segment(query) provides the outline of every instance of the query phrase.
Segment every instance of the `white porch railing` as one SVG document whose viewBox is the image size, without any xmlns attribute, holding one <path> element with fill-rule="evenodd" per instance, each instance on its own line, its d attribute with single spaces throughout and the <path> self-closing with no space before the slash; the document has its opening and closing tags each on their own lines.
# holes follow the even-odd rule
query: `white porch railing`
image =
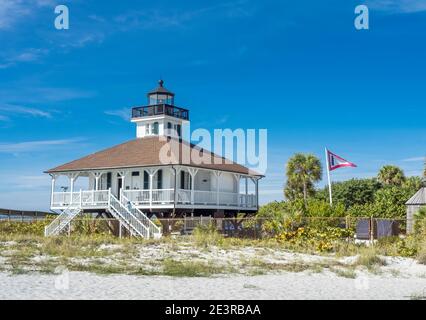
<svg viewBox="0 0 426 320">
<path fill-rule="evenodd" d="M 75 205 L 82 207 L 104 207 L 108 206 L 108 196 L 109 198 L 108 190 L 104 190 L 100 191 L 90 190 L 92 191 L 82 191 L 70 193 L 71 192 L 57 192 L 53 193 L 52 200 L 52 208 L 61 207 L 67 207 Z"/>
<path fill-rule="evenodd" d="M 182 204 L 191 204 L 191 190 L 188 190 L 180 189 L 176 192 L 178 193 L 177 198 L 177 203 Z"/>
<path fill-rule="evenodd" d="M 150 201 L 150 191 L 148 190 L 122 190 L 123 194 L 128 200 L 137 205 L 149 205 Z"/>
<path fill-rule="evenodd" d="M 111 192 L 111 190 L 105 191 L 93 191 L 84 191 L 69 193 L 61 193 L 53 194 L 52 204 L 59 206 L 65 205 L 70 202 L 65 209 L 50 225 L 45 228 L 45 236 L 58 235 L 84 208 L 102 207 L 106 208 L 114 218 L 120 221 L 120 229 L 122 225 L 129 231 L 131 235 L 140 236 L 146 238 L 152 237 L 157 238 L 161 237 L 161 229 L 154 224 L 147 216 L 131 204 L 127 206 L 129 200 L 123 196 L 121 200 L 117 199 Z"/>
<path fill-rule="evenodd" d="M 256 200 L 256 196 L 253 194 L 247 194 L 249 195 L 228 192 L 204 191 L 194 190 L 193 203 L 192 202 L 192 191 L 190 190 L 178 189 L 177 204 L 189 205 L 193 204 L 195 205 L 199 205 L 235 207 L 252 208 L 256 208 L 257 204 Z"/>
<path fill-rule="evenodd" d="M 176 200 L 178 205 L 189 205 L 229 207 L 248 208 L 256 208 L 257 204 L 255 194 L 242 194 L 227 192 L 206 191 L 194 190 L 194 191 L 183 189 L 178 189 Z M 67 192 L 55 192 L 52 197 L 52 208 L 66 208 L 70 206 L 77 205 L 82 208 L 107 208 L 109 195 L 108 190 L 103 190 L 99 191 L 91 190 L 91 191 Z M 175 200 L 174 189 L 156 189 L 154 190 L 123 190 L 122 195 L 124 196 L 136 206 L 141 207 L 146 207 L 166 205 L 172 205 Z"/>
</svg>

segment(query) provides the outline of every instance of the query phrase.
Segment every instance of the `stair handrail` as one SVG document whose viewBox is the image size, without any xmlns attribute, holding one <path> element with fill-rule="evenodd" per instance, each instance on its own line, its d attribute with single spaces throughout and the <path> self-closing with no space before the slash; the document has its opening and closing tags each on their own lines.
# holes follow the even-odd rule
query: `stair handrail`
<svg viewBox="0 0 426 320">
<path fill-rule="evenodd" d="M 70 205 L 57 217 L 47 226 L 45 226 L 44 231 L 44 233 L 46 237 L 54 234 L 58 234 L 81 210 L 81 208 L 77 207 L 74 205 Z M 73 213 L 72 210 L 76 210 Z"/>
<path fill-rule="evenodd" d="M 149 231 L 151 235 L 151 232 L 154 238 L 154 234 L 159 235 L 161 235 L 161 228 L 156 225 L 149 217 L 140 210 L 139 210 L 132 200 L 131 202 L 122 192 L 121 197 L 121 201 L 126 203 L 130 202 L 131 206 L 131 210 L 137 213 L 141 218 L 142 222 L 148 225 Z"/>
<path fill-rule="evenodd" d="M 149 238 L 149 231 L 150 233 L 149 227 L 146 226 L 134 216 L 134 214 L 127 208 L 112 194 L 109 189 L 109 207 L 113 209 L 113 211 L 117 214 L 120 219 L 125 221 L 125 225 L 130 232 L 132 232 L 131 228 L 142 237 Z M 118 208 L 114 205 L 114 204 L 118 204 Z M 143 228 L 137 228 L 141 226 Z"/>
</svg>

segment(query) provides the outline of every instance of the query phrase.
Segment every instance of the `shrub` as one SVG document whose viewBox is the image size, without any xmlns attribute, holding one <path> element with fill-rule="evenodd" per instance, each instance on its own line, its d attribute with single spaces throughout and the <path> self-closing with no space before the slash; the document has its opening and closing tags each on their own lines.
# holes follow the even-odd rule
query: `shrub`
<svg viewBox="0 0 426 320">
<path fill-rule="evenodd" d="M 222 243 L 223 241 L 223 235 L 219 234 L 216 227 L 213 223 L 209 223 L 208 225 L 199 225 L 194 229 L 193 234 L 194 239 L 197 245 L 205 247 L 207 247 L 211 245 L 218 245 Z"/>
<path fill-rule="evenodd" d="M 422 234 L 426 235 L 426 208 L 424 207 L 414 214 L 414 231 L 415 233 L 420 235 Z"/>
<path fill-rule="evenodd" d="M 95 219 L 90 215 L 84 215 L 71 222 L 72 227 L 72 231 L 78 234 L 84 235 L 101 234 L 105 235 L 109 234 L 108 222 L 104 220 L 99 220 Z"/>
<path fill-rule="evenodd" d="M 200 277 L 205 276 L 203 277 L 209 276 L 223 272 L 222 269 L 210 263 L 199 262 L 195 261 L 190 261 L 186 262 L 169 259 L 165 259 L 163 267 L 163 274 L 168 276 L 181 277 Z"/>
<path fill-rule="evenodd" d="M 381 266 L 385 265 L 386 263 L 383 259 L 379 257 L 375 248 L 365 248 L 365 249 L 361 251 L 356 262 L 356 265 L 360 265 L 365 266 L 370 270 L 374 268 L 374 267 Z"/>
<path fill-rule="evenodd" d="M 418 262 L 426 265 L 426 241 L 423 241 L 419 246 L 419 251 L 418 249 L 417 257 L 416 257 Z"/>
<path fill-rule="evenodd" d="M 46 218 L 45 220 L 41 220 L 33 222 L 27 222 L 5 221 L 0 221 L 0 233 L 5 234 L 11 234 L 18 235 L 16 234 L 27 235 L 33 235 L 44 236 L 44 229 L 52 220 L 52 218 Z"/>
<path fill-rule="evenodd" d="M 332 227 L 327 227 L 320 229 L 309 227 L 301 227 L 294 231 L 289 231 L 283 232 L 276 236 L 276 240 L 281 243 L 286 244 L 295 245 L 299 247 L 310 247 L 320 252 L 328 252 L 334 250 L 336 242 L 341 239 L 353 237 L 353 231 L 347 229 Z"/>
<path fill-rule="evenodd" d="M 373 202 L 374 200 L 375 193 L 381 188 L 381 184 L 376 180 L 378 179 L 353 179 L 346 181 L 333 183 L 332 185 L 333 199 L 336 204 L 338 203 L 343 204 L 346 209 L 355 205 L 362 205 Z M 316 198 L 324 201 L 328 201 L 328 187 L 325 187 L 317 192 Z"/>
</svg>

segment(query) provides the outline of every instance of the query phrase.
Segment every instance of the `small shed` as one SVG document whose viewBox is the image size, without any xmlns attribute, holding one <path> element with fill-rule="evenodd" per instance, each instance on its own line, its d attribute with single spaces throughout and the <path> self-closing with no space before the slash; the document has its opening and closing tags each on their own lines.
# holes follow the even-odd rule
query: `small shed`
<svg viewBox="0 0 426 320">
<path fill-rule="evenodd" d="M 426 187 L 423 187 L 412 197 L 406 202 L 407 210 L 407 233 L 412 233 L 414 228 L 414 214 L 419 211 L 420 208 L 426 206 Z"/>
</svg>

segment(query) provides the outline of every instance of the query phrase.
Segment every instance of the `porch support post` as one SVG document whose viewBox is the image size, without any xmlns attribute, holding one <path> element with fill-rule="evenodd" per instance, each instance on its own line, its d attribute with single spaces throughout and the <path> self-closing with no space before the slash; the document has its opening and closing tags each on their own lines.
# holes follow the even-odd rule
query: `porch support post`
<svg viewBox="0 0 426 320">
<path fill-rule="evenodd" d="M 125 188 L 127 187 L 125 186 L 126 180 L 126 175 L 130 174 L 129 173 L 129 171 L 119 171 L 118 173 L 120 176 L 119 180 L 120 178 L 122 182 L 122 184 L 121 188 L 119 192 L 120 201 L 122 201 L 121 196 L 123 194 L 123 190 L 127 190 Z"/>
<path fill-rule="evenodd" d="M 248 178 L 246 175 L 245 180 L 245 206 L 247 207 L 249 206 L 248 193 Z"/>
<path fill-rule="evenodd" d="M 94 190 L 98 191 L 99 189 L 99 180 L 103 174 L 103 172 L 91 172 L 91 174 L 95 179 L 95 181 Z"/>
<path fill-rule="evenodd" d="M 242 204 L 240 202 L 240 179 L 241 175 L 239 174 L 235 174 L 233 175 L 236 180 L 236 193 L 237 195 L 236 200 L 237 202 L 236 204 L 239 208 Z"/>
<path fill-rule="evenodd" d="M 176 205 L 177 187 L 177 178 L 178 172 L 176 168 L 170 167 L 169 169 L 171 173 L 174 177 L 173 190 L 174 190 L 173 195 L 173 201 L 175 207 Z M 170 200 L 172 200 L 171 198 Z"/>
<path fill-rule="evenodd" d="M 74 185 L 76 179 L 78 178 L 79 174 L 80 173 L 72 173 L 68 175 L 68 176 L 70 180 L 70 204 L 74 203 L 73 202 L 73 199 Z"/>
<path fill-rule="evenodd" d="M 188 171 L 191 177 L 191 204 L 194 205 L 195 199 L 195 192 L 194 194 L 195 188 L 195 177 L 199 170 L 199 169 L 188 168 Z"/>
<path fill-rule="evenodd" d="M 152 203 L 153 191 L 153 176 L 155 175 L 150 173 L 149 176 L 149 195 L 150 207 L 152 207 Z"/>
<path fill-rule="evenodd" d="M 149 175 L 149 200 L 150 208 L 152 208 L 153 196 L 153 178 L 156 173 L 157 173 L 158 169 L 149 169 L 147 171 Z"/>
<path fill-rule="evenodd" d="M 74 190 L 74 182 L 75 178 L 72 176 L 70 178 L 70 192 L 72 197 L 72 194 Z"/>
<path fill-rule="evenodd" d="M 252 180 L 255 185 L 255 194 L 254 196 L 256 197 L 255 202 L 256 207 L 258 210 L 259 206 L 259 197 L 258 192 L 259 188 L 258 187 L 258 183 L 259 179 L 256 177 L 251 177 L 250 179 Z"/>
<path fill-rule="evenodd" d="M 51 207 L 53 206 L 54 198 L 54 193 L 56 180 L 56 176 L 55 174 L 51 174 L 52 179 L 51 182 Z"/>
<path fill-rule="evenodd" d="M 219 206 L 220 202 L 220 178 L 222 174 L 220 171 L 214 171 L 214 175 L 216 176 L 216 205 Z"/>
<path fill-rule="evenodd" d="M 256 190 L 255 194 L 256 198 L 256 206 L 258 210 L 259 208 L 259 191 L 258 193 L 259 189 L 259 179 L 256 179 Z"/>
</svg>

